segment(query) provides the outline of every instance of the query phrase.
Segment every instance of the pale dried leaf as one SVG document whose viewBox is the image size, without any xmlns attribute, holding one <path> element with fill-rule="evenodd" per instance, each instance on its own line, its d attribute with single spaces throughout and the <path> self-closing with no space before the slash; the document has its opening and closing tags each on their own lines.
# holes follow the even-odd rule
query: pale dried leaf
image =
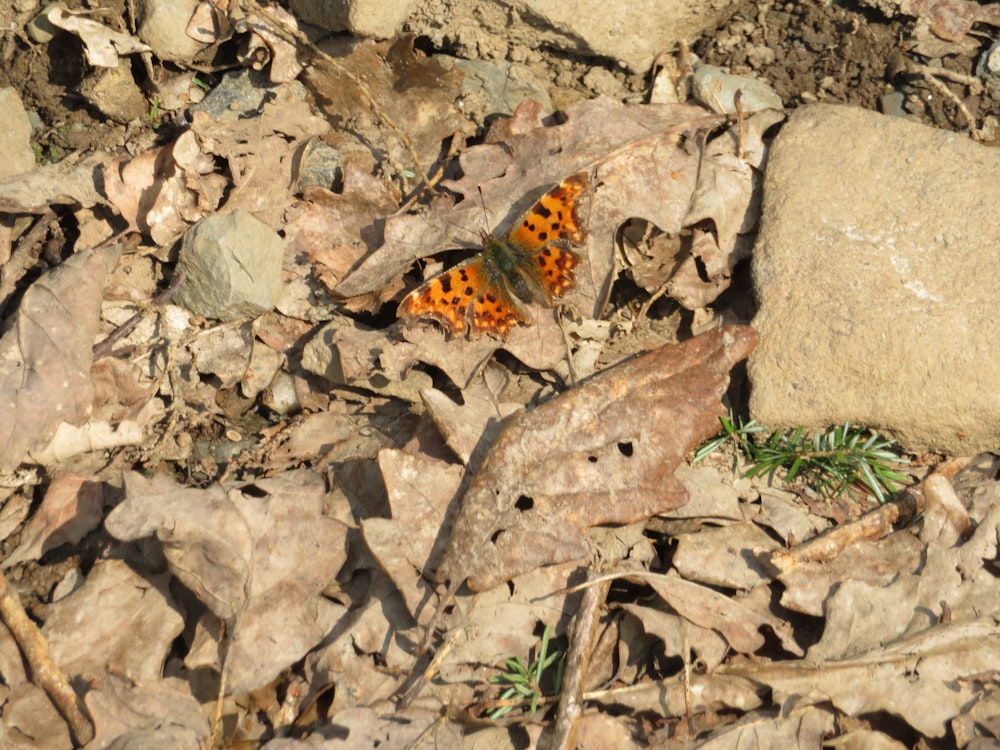
<svg viewBox="0 0 1000 750">
<path fill-rule="evenodd" d="M 229 690 L 238 694 L 265 684 L 319 641 L 325 632 L 319 625 L 318 595 L 344 562 L 344 526 L 321 516 L 322 485 L 316 476 L 302 472 L 257 482 L 252 494 L 224 490 L 216 485 L 204 490 L 184 488 L 162 475 L 148 480 L 135 473 L 125 474 L 126 500 L 108 515 L 105 528 L 120 540 L 132 540 L 155 534 L 162 544 L 170 570 L 221 618 L 231 624 L 232 638 L 227 662 Z"/>
<path fill-rule="evenodd" d="M 806 748 L 823 746 L 826 738 L 834 732 L 836 725 L 836 715 L 831 710 L 811 707 L 794 711 L 789 715 L 776 718 L 766 715 L 757 717 L 749 716 L 731 725 L 722 727 L 703 742 L 698 743 L 699 750 L 740 750 L 757 747 L 764 748 Z"/>
<path fill-rule="evenodd" d="M 426 621 L 434 613 L 426 606 L 433 598 L 433 588 L 424 577 L 424 571 L 436 568 L 443 553 L 448 530 L 447 515 L 464 473 L 460 466 L 410 455 L 397 450 L 382 450 L 377 457 L 385 484 L 392 515 L 391 519 L 379 518 L 362 519 L 361 525 L 366 543 L 374 556 L 398 589 L 415 621 Z"/>
<path fill-rule="evenodd" d="M 225 180 L 221 175 L 214 174 L 215 166 L 210 157 L 203 152 L 194 133 L 190 130 L 184 132 L 174 143 L 143 152 L 129 160 L 122 160 L 103 169 L 104 191 L 128 225 L 149 236 L 159 245 L 168 245 L 183 233 L 187 227 L 217 208 L 222 197 Z"/>
<path fill-rule="evenodd" d="M 46 552 L 63 544 L 75 544 L 100 524 L 103 517 L 104 493 L 103 485 L 96 476 L 71 473 L 59 473 L 52 479 L 40 506 L 22 532 L 19 546 L 0 563 L 0 568 L 6 569 L 23 561 L 39 559 Z"/>
<path fill-rule="evenodd" d="M 98 328 L 103 282 L 118 258 L 120 246 L 80 252 L 39 279 L 26 292 L 9 328 L 0 340 L 0 391 L 7 395 L 0 401 L 0 468 L 13 469 L 24 460 L 28 451 L 37 450 L 48 444 L 61 421 L 79 426 L 88 420 L 92 408 L 93 388 L 89 375 L 92 360 L 92 348 Z"/>
<path fill-rule="evenodd" d="M 791 636 L 786 633 L 787 627 L 785 622 L 774 616 L 758 612 L 729 597 L 701 585 L 683 580 L 673 575 L 661 576 L 643 576 L 642 580 L 650 585 L 680 616 L 701 627 L 710 628 L 720 633 L 734 650 L 746 654 L 754 653 L 764 645 L 764 637 L 760 630 L 761 626 L 769 626 L 789 653 L 802 656 L 802 650 Z"/>
<path fill-rule="evenodd" d="M 770 550 L 780 546 L 767 533 L 754 524 L 747 522 L 726 527 L 704 529 L 696 533 L 677 535 L 677 547 L 672 559 L 673 568 L 687 580 L 724 588 L 750 590 L 762 582 L 771 580 L 769 570 L 760 560 L 755 550 Z"/>
<path fill-rule="evenodd" d="M 514 403 L 499 403 L 482 379 L 476 379 L 463 392 L 463 404 L 458 404 L 438 389 L 427 389 L 421 392 L 421 398 L 427 411 L 447 445 L 464 465 L 468 465 L 475 451 L 483 445 L 491 445 L 498 434 L 502 421 L 521 407 Z"/>
<path fill-rule="evenodd" d="M 0 181 L 0 210 L 6 213 L 43 213 L 54 205 L 65 205 L 87 207 L 105 204 L 105 200 L 95 183 L 94 175 L 106 167 L 114 160 L 112 155 L 104 151 L 97 151 L 76 162 L 72 158 L 38 167 L 26 173 L 10 176 Z"/>
<path fill-rule="evenodd" d="M 95 725 L 95 736 L 92 747 L 106 747 L 115 741 L 115 748 L 142 748 L 167 747 L 172 748 L 199 747 L 199 741 L 207 741 L 210 731 L 209 723 L 199 704 L 191 694 L 189 684 L 180 680 L 158 680 L 137 684 L 109 674 L 102 690 L 90 690 L 85 697 L 86 704 Z M 169 738 L 174 744 L 164 744 Z"/>
<path fill-rule="evenodd" d="M 119 56 L 142 52 L 150 52 L 151 48 L 144 44 L 136 37 L 110 28 L 83 16 L 88 11 L 83 11 L 78 14 L 60 7 L 56 4 L 50 4 L 46 11 L 47 18 L 54 25 L 78 36 L 84 44 L 87 60 L 90 65 L 102 67 L 117 67 L 119 63 Z"/>
<path fill-rule="evenodd" d="M 475 596 L 458 598 L 455 619 L 466 635 L 457 642 L 441 667 L 441 678 L 448 682 L 473 681 L 482 679 L 483 665 L 498 665 L 506 658 L 516 655 L 524 656 L 538 644 L 538 635 L 546 624 L 556 625 L 567 620 L 578 611 L 582 592 L 564 593 L 565 589 L 583 580 L 584 571 L 575 561 L 540 568 L 513 578 L 507 586 L 499 586 Z"/>
<path fill-rule="evenodd" d="M 781 601 L 782 606 L 792 610 L 815 616 L 823 616 L 826 599 L 833 589 L 847 580 L 861 581 L 874 586 L 886 586 L 900 575 L 916 573 L 923 563 L 923 546 L 911 534 L 897 533 L 878 543 L 859 541 L 850 545 L 835 559 L 826 563 L 806 562 L 782 573 L 777 579 L 784 585 Z"/>
<path fill-rule="evenodd" d="M 802 661 L 720 668 L 773 688 L 775 703 L 781 704 L 790 697 L 801 696 L 799 706 L 807 699 L 814 704 L 830 703 L 851 716 L 881 712 L 897 715 L 924 736 L 938 738 L 945 736 L 949 721 L 973 701 L 978 691 L 973 680 L 963 679 L 1000 669 L 1000 639 L 993 617 L 986 617 L 971 621 L 939 625 L 913 638 L 871 651 L 859 658 L 817 663 Z"/>
<path fill-rule="evenodd" d="M 105 560 L 97 563 L 90 571 L 82 587 L 70 595 L 52 604 L 42 631 L 48 641 L 53 659 L 71 681 L 81 680 L 98 687 L 103 684 L 108 664 L 137 680 L 150 681 L 159 679 L 173 641 L 183 631 L 184 623 L 169 592 L 167 575 L 142 577 L 121 560 Z"/>
<path fill-rule="evenodd" d="M 729 652 L 729 646 L 726 640 L 715 630 L 698 626 L 675 614 L 651 607 L 634 604 L 622 604 L 621 608 L 636 618 L 641 624 L 646 633 L 653 635 L 663 641 L 664 652 L 667 657 L 678 656 L 683 657 L 685 646 L 695 654 L 706 672 L 713 672 Z"/>
</svg>

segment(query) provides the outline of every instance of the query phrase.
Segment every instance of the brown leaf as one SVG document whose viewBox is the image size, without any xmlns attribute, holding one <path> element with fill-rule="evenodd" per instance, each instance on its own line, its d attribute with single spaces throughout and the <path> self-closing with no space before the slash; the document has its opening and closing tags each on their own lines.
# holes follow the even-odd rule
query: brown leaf
<svg viewBox="0 0 1000 750">
<path fill-rule="evenodd" d="M 461 483 L 462 469 L 458 465 L 412 456 L 397 450 L 382 450 L 378 457 L 392 513 L 392 519 L 368 518 L 361 521 L 362 530 L 368 547 L 401 594 L 414 621 L 431 615 L 425 606 L 431 596 L 430 586 L 421 574 L 425 569 L 434 567 L 443 553 L 444 526 L 448 508 Z"/>
<path fill-rule="evenodd" d="M 0 468 L 13 469 L 26 459 L 26 452 L 46 447 L 61 421 L 81 426 L 91 414 L 94 389 L 89 377 L 94 339 L 97 333 L 103 282 L 116 262 L 120 246 L 81 252 L 34 283 L 26 293 L 9 329 L 0 340 L 0 423 Z"/>
<path fill-rule="evenodd" d="M 714 630 L 722 635 L 733 649 L 743 654 L 751 654 L 763 647 L 765 640 L 759 629 L 765 625 L 769 626 L 779 638 L 784 648 L 791 653 L 801 656 L 803 652 L 793 639 L 787 635 L 785 625 L 779 618 L 758 612 L 729 597 L 701 585 L 683 580 L 676 575 L 658 576 L 648 575 L 641 578 L 643 582 L 648 583 L 680 616 L 701 627 Z"/>
<path fill-rule="evenodd" d="M 114 665 L 136 680 L 154 680 L 159 678 L 173 641 L 183 631 L 183 620 L 168 590 L 167 575 L 142 577 L 121 560 L 103 560 L 94 566 L 80 589 L 51 605 L 42 632 L 48 640 L 53 659 L 72 682 L 75 678 L 97 687 L 102 685 L 108 664 Z"/>
<path fill-rule="evenodd" d="M 67 543 L 76 544 L 88 533 L 99 525 L 103 516 L 104 494 L 102 482 L 95 476 L 72 473 L 60 473 L 54 477 L 40 506 L 22 532 L 19 546 L 0 563 L 0 568 L 6 569 L 20 562 L 39 559 L 48 551 Z"/>
<path fill-rule="evenodd" d="M 231 624 L 232 639 L 227 659 L 228 689 L 236 694 L 265 685 L 286 667 L 301 657 L 323 637 L 320 593 L 347 557 L 343 542 L 346 530 L 341 524 L 321 516 L 322 482 L 307 474 L 290 472 L 280 478 L 260 479 L 249 492 L 227 491 L 217 485 L 204 490 L 182 487 L 165 475 L 147 479 L 135 473 L 125 474 L 126 500 L 107 517 L 106 529 L 120 540 L 133 540 L 155 534 L 162 543 L 170 570 L 220 617 Z"/>
<path fill-rule="evenodd" d="M 136 684 L 120 676 L 108 675 L 103 689 L 88 692 L 85 698 L 88 709 L 94 720 L 96 733 L 93 743 L 94 747 L 143 747 L 196 747 L 200 739 L 203 743 L 210 733 L 210 727 L 196 700 L 180 685 L 164 680 Z M 173 739 L 173 744 L 161 744 L 168 738 Z"/>
<path fill-rule="evenodd" d="M 445 557 L 438 571 L 438 580 L 467 580 L 471 589 L 481 592 L 534 567 L 582 557 L 588 549 L 581 532 L 588 526 L 610 523 L 630 523 L 683 504 L 688 498 L 674 471 L 689 450 L 716 431 L 722 407 L 719 401 L 727 386 L 729 369 L 748 354 L 757 339 L 753 329 L 732 325 L 676 345 L 662 347 L 613 368 L 533 410 L 520 413 L 505 426 L 462 501 Z"/>
</svg>

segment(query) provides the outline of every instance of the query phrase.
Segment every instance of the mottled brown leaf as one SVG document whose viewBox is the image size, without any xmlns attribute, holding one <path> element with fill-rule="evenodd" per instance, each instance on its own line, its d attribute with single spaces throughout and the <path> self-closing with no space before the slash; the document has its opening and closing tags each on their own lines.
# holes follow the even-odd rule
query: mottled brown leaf
<svg viewBox="0 0 1000 750">
<path fill-rule="evenodd" d="M 91 413 L 94 390 L 89 374 L 93 359 L 92 350 L 98 327 L 103 282 L 117 261 L 121 247 L 84 251 L 71 257 L 54 270 L 38 279 L 26 292 L 9 328 L 0 340 L 0 439 L 0 468 L 13 469 L 26 459 L 27 452 L 46 447 L 61 422 L 80 425 L 86 422 Z"/>
<path fill-rule="evenodd" d="M 748 355 L 756 340 L 756 333 L 748 327 L 729 326 L 676 345 L 665 346 L 617 366 L 533 410 L 520 413 L 506 424 L 464 497 L 437 577 L 441 580 L 466 580 L 471 589 L 481 592 L 534 567 L 583 557 L 588 548 L 581 534 L 586 527 L 606 523 L 631 523 L 684 504 L 688 497 L 673 472 L 690 449 L 716 431 L 722 407 L 719 400 L 728 385 L 730 367 Z"/>
</svg>

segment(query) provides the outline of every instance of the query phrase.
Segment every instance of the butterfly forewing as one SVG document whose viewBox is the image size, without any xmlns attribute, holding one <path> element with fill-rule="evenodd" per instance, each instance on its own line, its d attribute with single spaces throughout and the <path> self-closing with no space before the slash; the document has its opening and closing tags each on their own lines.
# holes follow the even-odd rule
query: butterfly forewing
<svg viewBox="0 0 1000 750">
<path fill-rule="evenodd" d="M 576 245 L 581 244 L 585 238 L 585 233 L 581 227 L 578 208 L 581 196 L 589 189 L 589 181 L 586 174 L 581 172 L 564 179 L 561 183 L 540 198 L 526 213 L 520 222 L 511 232 L 508 238 L 518 246 L 528 251 L 536 251 L 555 240 L 564 240 Z"/>
<path fill-rule="evenodd" d="M 447 332 L 475 336 L 486 333 L 504 338 L 512 327 L 531 322 L 515 299 L 538 302 L 550 307 L 575 284 L 574 268 L 581 262 L 581 257 L 568 248 L 583 243 L 586 237 L 577 208 L 590 186 L 586 173 L 578 173 L 567 178 L 539 199 L 525 214 L 509 233 L 502 237 L 484 236 L 482 253 L 433 278 L 406 296 L 400 305 L 399 314 L 407 322 L 426 316 L 438 321 Z"/>
</svg>

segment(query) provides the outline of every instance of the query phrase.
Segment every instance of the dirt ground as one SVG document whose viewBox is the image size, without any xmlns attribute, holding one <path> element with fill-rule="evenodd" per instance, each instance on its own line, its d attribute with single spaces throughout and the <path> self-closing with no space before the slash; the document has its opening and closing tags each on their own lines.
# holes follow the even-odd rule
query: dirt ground
<svg viewBox="0 0 1000 750">
<path fill-rule="evenodd" d="M 979 138 L 989 145 L 1000 143 L 1000 87 L 972 89 L 963 77 L 975 75 L 981 46 L 955 44 L 939 59 L 948 76 L 914 62 L 927 37 L 909 16 L 887 18 L 874 9 L 832 2 L 749 2 L 726 23 L 695 41 L 689 49 L 704 62 L 740 75 L 753 75 L 770 84 L 789 108 L 813 102 L 837 102 L 882 111 L 886 95 L 897 91 L 905 115 L 937 128 L 968 133 L 963 107 L 983 126 Z M 323 443 L 321 459 L 272 454 L 267 442 L 292 419 L 243 396 L 223 377 L 205 372 L 193 377 L 216 392 L 213 418 L 164 418 L 150 434 L 150 445 L 123 448 L 69 467 L 98 477 L 131 469 L 146 476 L 169 475 L 185 486 L 202 490 L 221 478 L 253 479 L 312 460 L 356 506 L 384 493 L 370 488 L 381 481 L 372 463 L 380 450 L 425 442 L 428 426 L 407 402 L 352 386 L 339 392 L 342 403 L 351 405 L 336 424 L 344 433 L 334 449 Z M 32 143 L 41 164 L 98 152 L 136 155 L 175 140 L 188 124 L 179 114 L 158 113 L 151 104 L 146 116 L 120 123 L 100 111 L 86 91 L 95 71 L 83 62 L 83 46 L 77 37 L 63 33 L 44 46 L 31 41 L 23 28 L 5 28 L 0 44 L 0 87 L 12 86 L 38 121 Z M 552 101 L 562 106 L 601 94 L 627 102 L 642 98 L 652 84 L 651 76 L 628 75 L 565 54 L 534 50 L 507 50 L 510 57 L 525 61 L 538 80 L 551 84 Z M 29 612 L 42 622 L 49 615 L 53 588 L 72 570 L 86 574 L 117 542 L 101 527 L 75 542 L 7 570 Z M 232 718 L 220 744 L 259 743 L 276 736 L 278 708 L 287 704 L 301 670 L 229 708 L 246 725 L 241 729 Z M 665 298 L 649 308 L 649 320 L 607 347 L 600 356 L 604 362 L 677 338 L 679 328 L 694 329 L 698 320 Z M 35 265 L 25 272 L 2 314 L 11 317 L 27 287 L 46 271 L 66 261 L 81 230 L 70 211 L 52 221 Z M 633 653 L 604 644 L 599 652 L 624 680 L 678 672 L 679 660 L 645 644 Z M 674 722 L 655 717 L 646 703 L 630 733 L 652 743 L 670 736 L 692 738 L 738 714 L 729 706 L 719 715 Z M 745 323 L 754 311 L 746 263 L 735 270 L 732 286 L 712 308 Z M 883 731 L 902 746 L 945 747 L 956 737 L 921 740 L 921 731 L 893 716 L 879 713 L 867 727 Z M 502 352 L 496 358 L 517 376 L 515 386 L 541 400 L 560 388 L 561 377 L 534 373 Z M 611 319 L 641 310 L 650 296 L 632 280 L 620 278 L 611 293 Z M 146 274 L 146 288 L 163 291 L 176 257 L 148 249 L 147 261 L 136 261 L 136 274 Z M 302 737 L 336 707 L 327 688 L 319 692 L 288 733 Z M 374 297 L 340 312 L 381 331 L 394 319 Z M 347 610 L 365 600 L 372 579 L 356 577 L 328 596 Z M 371 148 L 369 172 L 392 177 L 406 169 L 405 155 Z M 646 532 L 663 559 L 671 557 L 686 521 Z M 811 498 L 813 512 L 843 522 L 873 505 L 844 502 L 821 509 Z M 431 364 L 420 372 L 457 400 L 472 398 L 454 387 L 443 369 Z M 18 490 L 37 508 L 52 478 L 44 468 L 35 482 Z M 800 642 L 813 646 L 819 638 L 817 618 L 798 620 Z M 388 665 L 382 655 L 369 657 L 370 673 L 382 679 L 398 667 L 391 654 Z M 742 652 L 750 660 L 780 652 L 784 636 L 779 633 L 754 652 Z M 22 544 L 23 526 L 0 543 L 0 558 L 5 558 Z M 253 436 L 253 457 L 232 468 L 226 460 L 239 453 L 247 436 Z M 619 589 L 615 595 L 637 604 L 650 590 L 636 586 Z M 103 3 L 105 19 L 126 19 L 127 3 Z M 134 55 L 130 71 L 141 88 L 152 72 Z M 105 490 L 107 505 L 117 504 L 129 492 L 118 481 Z M 193 621 L 173 648 L 175 660 L 195 637 Z M 734 483 L 729 455 L 708 463 Z M 510 729 L 512 746 L 525 746 L 537 736 Z M 219 80 L 219 73 L 207 70 L 200 75 L 209 88 Z M 390 142 L 394 136 L 373 120 L 366 124 Z M 424 39 L 413 42 L 420 55 L 435 52 Z M 189 447 L 185 453 L 161 449 L 170 442 Z M 198 698 L 206 701 L 218 683 L 212 681 Z M 361 133 L 367 125 L 358 118 L 350 125 Z M 370 644 L 355 642 L 352 647 L 362 653 Z M 469 141 L 483 137 L 485 122 Z M 465 48 L 439 51 L 467 55 Z M 453 163 L 448 176 L 461 177 Z M 172 72 L 177 66 L 154 62 Z M 587 76 L 595 68 L 608 74 Z M 482 720 L 463 716 L 468 725 Z M 738 378 L 731 393 L 740 394 Z"/>
</svg>

